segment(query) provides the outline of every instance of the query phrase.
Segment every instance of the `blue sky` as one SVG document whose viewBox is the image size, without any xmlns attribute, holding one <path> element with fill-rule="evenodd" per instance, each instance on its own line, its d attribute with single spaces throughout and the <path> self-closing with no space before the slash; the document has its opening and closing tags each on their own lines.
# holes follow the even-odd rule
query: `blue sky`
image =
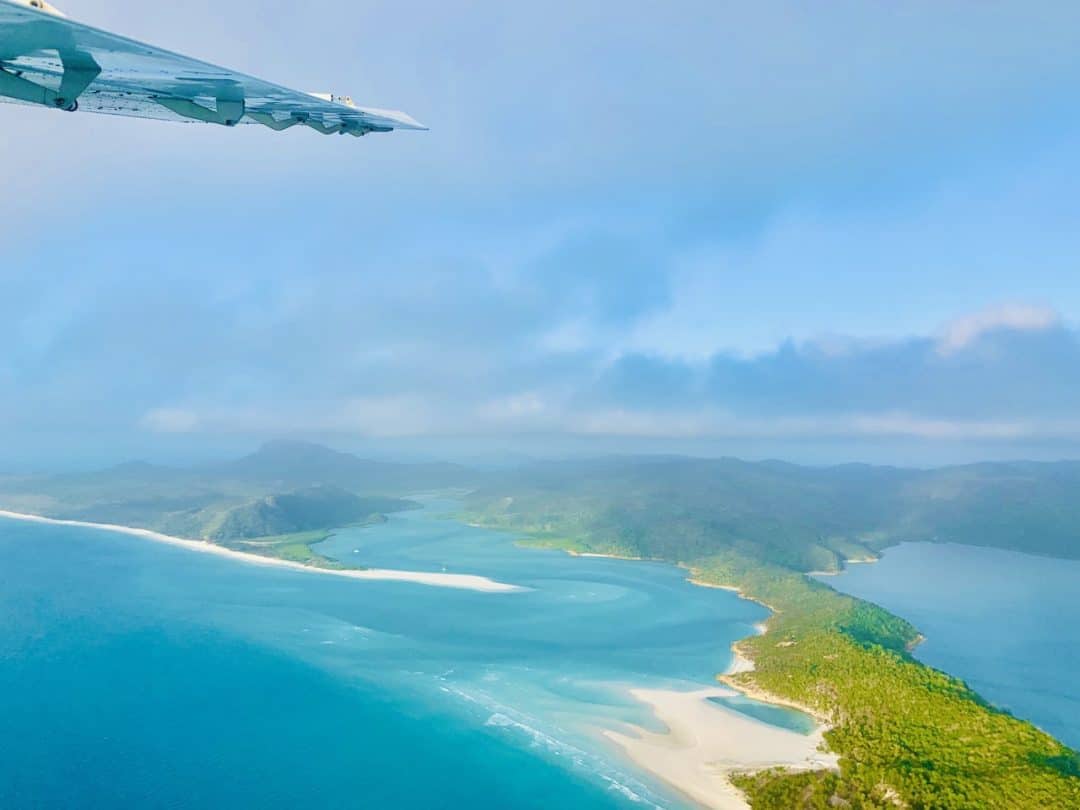
<svg viewBox="0 0 1080 810">
<path fill-rule="evenodd" d="M 105 462 L 135 456 L 188 460 L 242 450 L 269 436 L 303 436 L 382 455 L 671 451 L 821 461 L 860 459 L 901 463 L 1080 455 L 1080 206 L 1079 7 L 1065 3 L 543 3 L 324 2 L 318 5 L 270 2 L 155 4 L 69 0 L 61 8 L 78 19 L 305 89 L 350 93 L 362 104 L 404 109 L 432 128 L 358 140 L 251 128 L 228 130 L 0 106 L 0 178 L 7 205 L 0 232 L 0 468 Z"/>
</svg>

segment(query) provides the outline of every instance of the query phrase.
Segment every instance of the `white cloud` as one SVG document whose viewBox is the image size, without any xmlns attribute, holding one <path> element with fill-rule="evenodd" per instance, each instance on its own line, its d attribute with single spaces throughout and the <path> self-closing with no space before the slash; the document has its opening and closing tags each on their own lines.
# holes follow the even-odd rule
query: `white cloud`
<svg viewBox="0 0 1080 810">
<path fill-rule="evenodd" d="M 779 415 L 772 417 L 740 415 L 708 405 L 683 408 L 574 408 L 533 391 L 448 409 L 436 409 L 423 398 L 411 395 L 355 398 L 340 406 L 299 406 L 286 413 L 266 413 L 248 409 L 209 410 L 202 413 L 183 408 L 168 407 L 149 410 L 140 421 L 141 428 L 159 433 L 249 433 L 261 435 L 332 434 L 375 439 L 522 434 L 561 435 L 606 439 L 737 440 L 870 439 L 913 439 L 944 442 L 1048 440 L 1080 440 L 1080 420 L 978 419 L 951 419 L 901 410 L 820 415 Z"/>
<path fill-rule="evenodd" d="M 938 340 L 938 352 L 945 357 L 966 348 L 986 333 L 999 329 L 1008 329 L 1016 331 L 1040 331 L 1059 325 L 1061 320 L 1056 311 L 1048 307 L 1016 303 L 1001 305 L 955 319 L 945 326 Z"/>
<path fill-rule="evenodd" d="M 548 418 L 552 411 L 551 405 L 540 393 L 528 391 L 496 399 L 481 404 L 477 410 L 480 421 L 501 425 L 511 425 Z"/>
<path fill-rule="evenodd" d="M 197 413 L 187 409 L 166 407 L 153 409 L 144 414 L 140 421 L 140 426 L 144 429 L 159 433 L 187 433 L 195 431 L 200 427 L 201 421 Z"/>
<path fill-rule="evenodd" d="M 850 421 L 848 433 L 876 437 L 905 437 L 938 440 L 1005 440 L 1038 437 L 1045 429 L 1023 422 L 984 420 L 955 420 L 927 418 L 904 413 L 887 413 L 854 416 Z M 1066 429 L 1065 435 L 1076 435 L 1078 425 L 1056 427 Z M 843 420 L 839 420 L 838 426 L 844 426 Z"/>
<path fill-rule="evenodd" d="M 567 419 L 568 432 L 595 437 L 628 438 L 729 439 L 843 439 L 904 438 L 945 441 L 1004 441 L 1028 439 L 1080 439 L 1080 421 L 1051 421 L 1035 423 L 1030 421 L 939 419 L 903 412 L 861 413 L 816 417 L 744 418 L 707 409 L 677 412 L 615 409 L 583 414 Z"/>
<path fill-rule="evenodd" d="M 319 426 L 376 438 L 397 438 L 431 434 L 438 431 L 440 427 L 437 415 L 428 401 L 418 396 L 374 396 L 353 398 L 345 404 L 339 415 L 329 420 L 329 424 Z"/>
<path fill-rule="evenodd" d="M 598 437 L 671 438 L 700 438 L 726 435 L 713 415 L 705 411 L 676 413 L 644 410 L 608 409 L 576 415 L 568 419 L 568 432 L 579 435 Z"/>
</svg>

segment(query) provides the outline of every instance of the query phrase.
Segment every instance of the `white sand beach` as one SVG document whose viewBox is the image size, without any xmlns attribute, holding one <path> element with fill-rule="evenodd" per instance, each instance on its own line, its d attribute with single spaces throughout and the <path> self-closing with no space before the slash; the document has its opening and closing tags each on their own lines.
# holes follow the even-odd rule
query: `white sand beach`
<svg viewBox="0 0 1080 810">
<path fill-rule="evenodd" d="M 723 675 L 733 675 L 754 670 L 755 666 L 753 661 L 745 656 L 733 645 L 731 650 L 732 656 L 732 663 Z"/>
<path fill-rule="evenodd" d="M 630 689 L 632 695 L 652 708 L 656 716 L 668 729 L 668 733 L 657 733 L 636 727 L 633 735 L 610 731 L 603 733 L 622 748 L 638 766 L 650 772 L 702 805 L 713 810 L 745 810 L 749 806 L 741 793 L 729 782 L 728 775 L 735 771 L 749 771 L 781 766 L 796 769 L 820 769 L 836 767 L 837 756 L 819 750 L 823 740 L 824 726 L 807 735 L 772 726 L 709 701 L 710 697 L 736 695 L 734 691 L 719 686 L 687 692 L 659 689 Z"/>
<path fill-rule="evenodd" d="M 748 810 L 749 806 L 744 796 L 728 779 L 731 772 L 754 771 L 780 766 L 796 770 L 813 770 L 837 767 L 838 755 L 827 752 L 823 736 L 828 727 L 817 714 L 803 707 L 740 685 L 737 689 L 717 686 L 688 692 L 660 689 L 630 689 L 630 695 L 653 708 L 654 714 L 669 731 L 663 734 L 636 727 L 632 735 L 606 730 L 604 735 L 619 745 L 636 764 L 674 787 L 703 806 L 712 810 Z M 818 720 L 819 726 L 808 735 L 770 725 L 711 701 L 709 697 L 729 697 L 740 694 L 762 702 L 798 709 Z M 739 642 L 731 645 L 732 661 L 721 678 L 755 670 L 755 663 L 740 651 Z M 740 588 L 701 581 L 692 577 L 689 581 L 696 585 L 724 589 L 746 598 Z M 768 629 L 767 620 L 753 624 L 755 633 L 762 636 Z"/>
<path fill-rule="evenodd" d="M 291 561 L 233 550 L 205 541 L 178 538 L 150 530 L 118 525 L 52 518 L 4 510 L 0 510 L 0 517 L 31 522 L 78 527 L 121 533 L 144 539 L 181 547 L 192 551 L 213 554 L 249 564 L 285 568 L 318 574 L 362 580 L 397 581 L 440 587 L 463 589 L 489 593 L 504 593 L 528 590 L 522 587 L 500 582 L 478 575 L 412 571 L 389 569 L 330 569 L 318 568 Z"/>
</svg>

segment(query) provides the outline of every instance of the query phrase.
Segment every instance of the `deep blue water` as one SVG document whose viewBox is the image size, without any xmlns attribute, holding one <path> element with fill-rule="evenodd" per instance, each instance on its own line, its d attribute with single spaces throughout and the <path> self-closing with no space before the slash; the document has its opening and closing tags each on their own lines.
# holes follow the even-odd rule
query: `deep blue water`
<svg viewBox="0 0 1080 810">
<path fill-rule="evenodd" d="M 916 657 L 930 665 L 961 678 L 988 700 L 1030 721 L 1075 748 L 1080 748 L 1080 575 L 1080 561 L 1056 559 L 994 549 L 951 544 L 909 543 L 888 549 L 878 563 L 852 565 L 841 575 L 821 579 L 839 590 L 874 602 L 911 621 L 927 638 L 915 651 Z"/>
<path fill-rule="evenodd" d="M 685 801 L 638 772 L 601 738 L 597 729 L 652 722 L 646 711 L 625 695 L 626 684 L 700 688 L 729 664 L 729 643 L 751 633 L 766 611 L 723 590 L 693 587 L 675 567 L 516 548 L 509 536 L 438 519 L 455 504 L 434 501 L 424 511 L 397 516 L 381 527 L 344 530 L 320 549 L 361 565 L 480 573 L 533 589 L 522 593 L 486 594 L 403 583 L 366 582 L 253 566 L 102 531 L 0 520 L 0 807 L 222 807 L 568 808 L 687 807 Z M 792 726 L 790 716 L 763 718 Z"/>
</svg>

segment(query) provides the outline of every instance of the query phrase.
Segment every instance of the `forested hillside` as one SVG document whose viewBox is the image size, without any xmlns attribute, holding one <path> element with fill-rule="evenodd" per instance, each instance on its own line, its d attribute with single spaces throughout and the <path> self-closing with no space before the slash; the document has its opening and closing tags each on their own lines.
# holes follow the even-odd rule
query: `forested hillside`
<svg viewBox="0 0 1080 810">
<path fill-rule="evenodd" d="M 989 545 L 1064 557 L 1080 557 L 1080 464 L 982 464 L 926 471 L 861 465 L 814 468 L 775 462 L 750 463 L 731 459 L 710 460 L 628 458 L 589 462 L 563 462 L 526 467 L 498 482 L 481 487 L 466 501 L 470 518 L 542 536 L 586 539 L 590 546 L 634 556 L 689 560 L 726 550 L 801 571 L 836 570 L 844 559 L 872 557 L 890 544 L 911 540 Z"/>
</svg>

